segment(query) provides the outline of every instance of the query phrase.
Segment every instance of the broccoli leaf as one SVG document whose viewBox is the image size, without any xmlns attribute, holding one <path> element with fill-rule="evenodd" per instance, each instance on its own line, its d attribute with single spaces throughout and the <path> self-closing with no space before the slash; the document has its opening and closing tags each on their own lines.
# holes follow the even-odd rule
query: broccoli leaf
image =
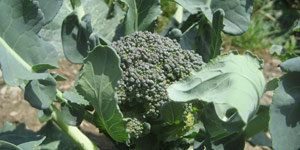
<svg viewBox="0 0 300 150">
<path fill-rule="evenodd" d="M 93 29 L 93 33 L 97 34 L 98 36 L 102 36 L 110 40 L 114 37 L 116 28 L 120 22 L 121 19 L 124 18 L 124 10 L 123 12 L 119 5 L 114 5 L 114 12 L 112 17 L 107 17 L 108 11 L 109 13 L 109 9 L 108 7 L 103 0 L 82 0 L 81 3 L 86 13 L 91 15 L 91 22 Z M 58 13 L 55 17 L 50 23 L 43 27 L 39 33 L 39 37 L 40 36 L 45 40 L 53 44 L 58 52 L 59 52 L 60 56 L 63 56 L 62 50 L 61 37 L 61 24 L 66 17 L 70 14 L 71 14 L 73 10 L 70 1 L 63 1 L 61 8 Z M 44 12 L 43 7 L 41 7 L 43 12 Z M 39 1 L 43 1 L 45 0 L 41 0 Z"/>
<path fill-rule="evenodd" d="M 56 100 L 56 81 L 53 77 L 49 75 L 46 79 L 33 80 L 29 81 L 25 87 L 25 91 L 24 98 L 29 102 L 31 106 L 37 109 L 45 109 L 49 108 L 53 101 Z"/>
<path fill-rule="evenodd" d="M 83 63 L 83 59 L 87 56 L 90 49 L 89 42 L 88 44 L 89 36 L 90 36 L 92 32 L 91 21 L 91 17 L 90 15 L 86 15 L 81 19 L 83 20 L 78 20 L 78 16 L 77 16 L 76 12 L 73 12 L 64 19 L 62 26 L 61 35 L 63 48 L 65 57 L 72 63 L 79 64 Z"/>
<path fill-rule="evenodd" d="M 23 0 L 2 0 L 0 3 L 0 8 L 1 12 L 0 17 L 1 22 L 0 27 L 0 62 L 3 73 L 3 77 L 6 83 L 13 86 L 18 86 L 23 84 L 24 80 L 41 79 L 48 77 L 48 73 L 34 73 L 35 71 L 39 71 L 58 67 L 56 57 L 57 59 L 57 53 L 53 46 L 40 39 L 36 34 L 41 28 L 44 21 L 44 15 L 39 8 L 37 1 Z"/>
<path fill-rule="evenodd" d="M 270 118 L 269 127 L 272 138 L 272 144 L 274 149 L 300 149 L 300 142 L 299 144 L 300 136 L 300 124 L 299 126 L 300 118 L 299 116 L 300 112 L 300 82 L 299 78 L 300 74 L 298 71 L 294 73 L 289 73 L 280 78 L 279 87 L 275 91 L 270 109 Z"/>
<path fill-rule="evenodd" d="M 298 57 L 296 53 L 295 52 L 295 51 L 287 49 L 280 45 L 273 45 L 269 48 L 269 52 L 272 56 L 273 55 L 277 57 L 283 62 L 288 60 L 289 59 L 293 58 Z"/>
<path fill-rule="evenodd" d="M 153 27 L 154 22 L 161 13 L 162 12 L 160 8 L 160 1 L 158 0 L 120 0 L 127 4 L 128 8 L 128 10 L 125 19 L 125 34 L 128 35 L 134 33 L 138 31 L 143 31 L 148 30 L 152 27 Z"/>
<path fill-rule="evenodd" d="M 182 121 L 183 117 L 182 115 L 185 110 L 184 105 L 185 104 L 171 102 L 167 102 L 169 103 L 166 103 L 162 106 L 161 111 L 162 119 L 164 120 L 170 125 L 174 124 L 178 124 Z"/>
<path fill-rule="evenodd" d="M 81 95 L 78 94 L 76 90 L 70 90 L 72 91 L 67 91 L 63 93 L 63 97 L 73 103 L 75 103 L 81 105 L 85 105 L 85 106 L 89 105 L 88 101 L 84 99 Z"/>
<path fill-rule="evenodd" d="M 4 141 L 0 140 L 0 149 L 3 150 L 22 150 L 22 149 L 11 143 Z"/>
<path fill-rule="evenodd" d="M 295 57 L 297 58 L 293 58 L 289 59 L 281 64 L 279 65 L 282 70 L 286 72 L 300 72 L 300 57 Z"/>
<path fill-rule="evenodd" d="M 85 113 L 84 109 L 82 109 L 78 104 L 68 103 L 70 104 L 62 103 L 61 108 L 62 115 L 64 122 L 68 124 L 68 125 L 75 126 L 79 126 L 83 120 L 84 114 Z"/>
<path fill-rule="evenodd" d="M 222 41 L 221 33 L 224 27 L 223 22 L 225 14 L 223 10 L 221 9 L 217 9 L 215 13 L 214 11 L 212 23 L 213 25 L 212 36 L 211 40 L 210 55 L 210 59 L 212 59 L 220 55 L 220 52 Z"/>
<path fill-rule="evenodd" d="M 6 122 L 5 121 L 3 129 L 4 128 L 8 129 L 10 130 L 4 130 L 0 131 L 0 141 L 5 141 L 11 143 L 15 145 L 19 148 L 23 150 L 31 150 L 38 146 L 39 145 L 44 141 L 46 137 L 37 134 L 32 131 L 26 129 L 24 124 L 23 124 L 16 126 Z M 0 147 L 1 149 L 1 145 Z"/>
<path fill-rule="evenodd" d="M 45 150 L 76 150 L 80 149 L 76 143 L 69 138 L 68 135 L 63 132 L 59 129 L 50 121 L 42 127 L 36 134 L 45 136 L 46 138 L 41 145 L 38 146 L 38 149 Z"/>
<path fill-rule="evenodd" d="M 225 14 L 224 23 L 225 27 L 223 31 L 227 33 L 236 35 L 244 33 L 248 28 L 250 23 L 250 17 L 252 12 L 254 1 L 255 0 L 226 0 L 228 1 L 219 0 L 174 0 L 178 3 L 193 14 L 197 13 L 201 10 L 210 21 L 211 23 L 213 18 L 213 14 L 216 10 L 220 8 L 224 10 Z"/>
<path fill-rule="evenodd" d="M 271 80 L 266 83 L 265 87 L 264 92 L 271 91 L 275 90 L 279 85 L 279 79 L 277 78 L 275 78 Z"/>
<path fill-rule="evenodd" d="M 54 18 L 58 12 L 61 7 L 63 3 L 63 0 L 46 0 L 48 1 L 42 0 L 35 0 L 39 2 L 39 5 L 41 10 L 44 14 L 45 21 L 44 24 L 47 24 L 51 22 Z"/>
<path fill-rule="evenodd" d="M 244 131 L 244 135 L 245 139 L 248 139 L 254 136 L 260 132 L 262 132 L 268 128 L 270 118 L 269 113 L 269 106 L 260 105 L 260 107 L 258 111 L 255 116 L 251 119 L 247 125 L 247 126 Z"/>
<path fill-rule="evenodd" d="M 128 133 L 126 133 L 126 121 L 123 120 L 123 116 L 118 106 L 117 101 L 115 89 L 122 75 L 122 71 L 120 67 L 120 61 L 115 51 L 110 47 L 106 47 L 98 46 L 91 52 L 85 61 L 83 69 L 79 78 L 78 84 L 76 88 L 79 94 L 81 95 L 93 105 L 99 118 L 98 122 L 102 129 L 106 130 L 107 133 L 115 140 L 119 142 L 126 142 L 128 139 Z"/>
<path fill-rule="evenodd" d="M 239 55 L 236 51 L 229 54 L 216 57 L 216 58 L 211 61 L 198 72 L 193 72 L 192 75 L 180 81 L 173 84 L 167 89 L 170 99 L 177 102 L 187 102 L 195 100 L 207 103 L 213 103 L 219 118 L 224 121 L 228 121 L 228 110 L 236 109 L 244 123 L 247 123 L 248 121 L 256 111 L 258 107 L 260 99 L 263 93 L 265 81 L 262 72 L 263 61 L 259 59 L 251 53 L 247 52 L 243 55 Z"/>
</svg>

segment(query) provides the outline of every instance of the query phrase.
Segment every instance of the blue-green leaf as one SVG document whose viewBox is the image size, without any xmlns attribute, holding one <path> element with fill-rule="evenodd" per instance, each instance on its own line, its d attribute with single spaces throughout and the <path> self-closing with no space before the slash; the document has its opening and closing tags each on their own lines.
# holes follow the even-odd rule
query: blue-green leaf
<svg viewBox="0 0 300 150">
<path fill-rule="evenodd" d="M 52 111 L 49 107 L 49 109 L 39 110 L 41 109 L 36 109 L 37 115 L 39 119 L 40 122 L 43 123 L 48 121 L 52 119 Z"/>
<path fill-rule="evenodd" d="M 212 31 L 213 34 L 212 34 L 210 50 L 210 59 L 212 59 L 220 55 L 220 52 L 222 41 L 221 33 L 224 27 L 223 22 L 225 14 L 223 10 L 221 9 L 217 9 L 215 13 L 214 11 L 212 23 L 213 30 Z"/>
<path fill-rule="evenodd" d="M 114 49 L 110 47 L 106 47 L 98 46 L 91 52 L 85 61 L 84 66 L 80 75 L 78 84 L 76 88 L 79 94 L 89 101 L 94 107 L 98 116 L 99 116 L 98 120 L 102 129 L 106 130 L 107 133 L 115 140 L 119 142 L 126 142 L 128 139 L 128 134 L 126 131 L 126 121 L 123 120 L 123 116 L 118 106 L 116 94 L 115 89 L 122 75 L 122 71 L 120 67 L 120 62 L 119 58 Z"/>
<path fill-rule="evenodd" d="M 91 19 L 90 15 L 87 15 L 82 18 L 82 20 L 78 20 L 78 17 L 75 11 L 68 16 L 64 19 L 62 26 L 61 35 L 63 48 L 65 57 L 72 63 L 79 64 L 83 63 L 83 59 L 87 56 L 90 49 L 89 42 L 88 44 L 89 37 L 92 32 L 91 22 L 90 18 Z"/>
<path fill-rule="evenodd" d="M 279 79 L 277 78 L 275 78 L 267 82 L 267 84 L 265 86 L 264 92 L 271 91 L 275 90 L 279 85 Z"/>
<path fill-rule="evenodd" d="M 202 18 L 197 29 L 193 29 L 197 31 L 190 30 L 192 31 L 189 32 L 185 34 L 196 34 L 192 32 L 197 32 L 197 34 L 194 39 L 187 40 L 185 41 L 194 42 L 194 44 L 192 43 L 194 46 L 195 51 L 202 56 L 203 61 L 207 63 L 210 59 L 210 51 L 212 46 L 211 42 L 212 40 L 213 30 L 211 26 L 207 21 L 207 19 L 203 18 Z M 182 45 L 182 42 L 181 43 Z"/>
<path fill-rule="evenodd" d="M 63 120 L 63 121 L 69 125 L 73 126 L 77 126 L 80 125 L 83 120 L 84 114 L 85 113 L 84 109 L 82 109 L 79 105 L 70 103 L 68 104 L 64 103 L 61 105 L 61 109 Z"/>
<path fill-rule="evenodd" d="M 41 145 L 38 146 L 38 149 L 43 150 L 77 150 L 81 149 L 77 146 L 77 144 L 72 141 L 66 134 L 59 129 L 50 121 L 40 129 L 36 134 L 40 135 L 44 135 L 46 138 Z"/>
<path fill-rule="evenodd" d="M 113 37 L 114 37 L 116 28 L 120 22 L 121 19 L 124 18 L 124 14 L 126 14 L 122 10 L 119 5 L 115 5 L 114 8 L 114 16 L 108 18 L 107 16 L 109 9 L 108 7 L 103 0 L 82 0 L 81 3 L 84 9 L 86 14 L 91 14 L 91 22 L 93 29 L 93 33 L 94 33 L 100 37 L 104 37 L 111 41 Z M 72 6 L 70 5 L 70 1 L 64 0 L 61 8 L 58 13 L 55 17 L 52 22 L 43 27 L 39 34 L 43 39 L 51 43 L 55 46 L 56 50 L 60 52 L 60 55 L 63 56 L 63 49 L 61 43 L 61 24 L 66 17 L 73 12 Z"/>
<path fill-rule="evenodd" d="M 12 143 L 0 140 L 0 149 L 3 150 L 22 150 L 22 149 L 13 144 Z"/>
<path fill-rule="evenodd" d="M 300 124 L 299 126 L 300 120 L 299 116 L 300 112 L 300 81 L 299 79 L 300 75 L 299 71 L 294 73 L 289 73 L 280 78 L 279 87 L 275 90 L 270 109 L 270 118 L 269 127 L 272 139 L 272 144 L 274 149 L 289 149 L 293 150 L 300 149 Z"/>
<path fill-rule="evenodd" d="M 9 130 L 2 130 L 0 133 L 0 140 L 8 142 L 13 144 L 23 150 L 32 150 L 39 145 L 45 140 L 45 137 L 41 135 L 38 135 L 32 131 L 26 129 L 24 124 L 19 125 L 17 126 L 7 123 L 5 123 L 3 127 L 7 129 L 10 128 Z"/>
<path fill-rule="evenodd" d="M 160 1 L 158 0 L 122 0 L 128 7 L 127 13 L 125 19 L 125 33 L 126 35 L 134 33 L 138 31 L 143 31 L 151 29 L 151 28 L 154 23 L 154 22 L 161 13 L 162 12 L 160 8 Z"/>
<path fill-rule="evenodd" d="M 289 59 L 281 64 L 279 65 L 282 70 L 286 72 L 300 72 L 300 57 L 296 57 L 296 58 Z"/>
<path fill-rule="evenodd" d="M 53 77 L 49 75 L 47 79 L 32 80 L 25 86 L 25 90 L 24 97 L 31 105 L 33 107 L 37 109 L 45 109 L 49 108 L 52 103 L 52 102 L 56 100 L 56 81 Z"/>
<path fill-rule="evenodd" d="M 273 45 L 269 48 L 269 52 L 272 56 L 273 55 L 277 57 L 283 62 L 289 59 L 296 57 L 298 57 L 296 53 L 293 51 L 287 49 L 280 45 Z"/>
<path fill-rule="evenodd" d="M 268 123 L 270 119 L 269 112 L 269 107 L 262 105 L 260 105 L 260 107 L 258 111 L 254 117 L 254 118 L 250 120 L 250 121 L 247 125 L 244 131 L 244 135 L 245 139 L 248 139 L 254 136 L 260 132 L 264 132 L 268 127 L 269 124 Z"/>
<path fill-rule="evenodd" d="M 51 22 L 58 12 L 61 7 L 63 3 L 63 0 L 35 0 L 39 2 L 39 6 L 44 15 L 45 20 L 44 23 L 45 24 L 47 24 Z"/>
<path fill-rule="evenodd" d="M 81 105 L 89 105 L 89 102 L 88 101 L 84 99 L 84 97 L 80 95 L 75 91 L 68 91 L 63 93 L 63 97 L 73 103 L 75 103 Z"/>
<path fill-rule="evenodd" d="M 198 13 L 200 11 L 200 7 L 199 6 L 204 2 L 202 2 L 198 0 L 175 0 L 176 2 L 182 6 L 191 13 L 194 14 Z"/>
<path fill-rule="evenodd" d="M 251 117 L 252 117 L 258 108 L 259 102 L 264 90 L 265 81 L 262 72 L 263 61 L 259 59 L 251 53 L 247 52 L 243 55 L 238 55 L 237 52 L 231 52 L 230 54 L 219 56 L 211 61 L 198 72 L 193 72 L 192 75 L 180 81 L 173 84 L 167 89 L 170 99 L 177 102 L 188 102 L 194 100 L 213 103 L 217 113 L 220 119 L 225 121 L 228 120 L 227 112 L 233 109 L 236 109 L 242 119 L 246 124 Z"/>
<path fill-rule="evenodd" d="M 183 112 L 185 111 L 184 104 L 171 102 L 167 102 L 169 103 L 166 103 L 162 106 L 161 111 L 161 115 L 162 119 L 168 123 L 170 125 L 174 124 L 178 124 L 182 121 L 183 117 Z"/>
<path fill-rule="evenodd" d="M 3 72 L 3 77 L 6 83 L 13 86 L 18 86 L 23 84 L 24 80 L 41 79 L 45 78 L 49 75 L 46 73 L 35 73 L 33 67 L 43 64 L 42 67 L 44 69 L 53 68 L 57 68 L 57 53 L 55 49 L 49 44 L 39 38 L 36 34 L 40 29 L 44 21 L 43 18 L 43 14 L 40 10 L 37 2 L 29 0 L 0 0 L 0 11 L 1 9 L 0 18 L 1 22 L 0 27 L 0 60 L 1 68 Z"/>
<path fill-rule="evenodd" d="M 261 132 L 257 134 L 247 141 L 251 143 L 251 145 L 258 146 L 267 146 L 271 147 L 272 146 L 272 142 L 270 138 L 267 136 L 265 132 Z"/>
<path fill-rule="evenodd" d="M 213 14 L 216 10 L 220 8 L 224 10 L 225 14 L 224 23 L 225 27 L 224 28 L 224 32 L 235 35 L 244 33 L 248 28 L 250 24 L 250 17 L 252 12 L 254 1 L 255 0 L 232 0 L 228 1 L 220 0 L 174 0 L 178 3 L 193 14 L 197 13 L 201 10 L 203 12 L 210 22 L 212 22 L 213 18 Z"/>
</svg>

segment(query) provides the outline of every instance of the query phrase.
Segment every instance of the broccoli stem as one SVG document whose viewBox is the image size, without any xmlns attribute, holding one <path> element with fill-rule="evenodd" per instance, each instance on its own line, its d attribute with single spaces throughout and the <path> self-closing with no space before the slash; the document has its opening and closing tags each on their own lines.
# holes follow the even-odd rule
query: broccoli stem
<svg viewBox="0 0 300 150">
<path fill-rule="evenodd" d="M 90 139 L 75 126 L 70 126 L 66 124 L 63 120 L 61 112 L 52 104 L 51 107 L 53 111 L 52 115 L 52 119 L 63 131 L 65 133 L 81 148 L 79 149 L 86 150 L 100 150 Z"/>
<path fill-rule="evenodd" d="M 74 10 L 76 9 L 77 11 L 78 20 L 81 21 L 81 20 L 85 14 L 85 12 L 81 4 L 81 1 L 79 0 L 70 0 L 71 3 Z"/>
</svg>

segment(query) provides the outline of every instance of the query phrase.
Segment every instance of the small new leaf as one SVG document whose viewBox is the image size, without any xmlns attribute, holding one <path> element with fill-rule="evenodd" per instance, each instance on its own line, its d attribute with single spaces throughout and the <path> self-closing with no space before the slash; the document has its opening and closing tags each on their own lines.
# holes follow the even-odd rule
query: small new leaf
<svg viewBox="0 0 300 150">
<path fill-rule="evenodd" d="M 25 86 L 25 92 L 24 97 L 31 105 L 33 107 L 37 109 L 45 109 L 49 108 L 53 101 L 55 101 L 56 97 L 56 81 L 50 74 L 46 79 L 32 80 Z"/>
<path fill-rule="evenodd" d="M 145 31 L 150 29 L 151 30 L 152 25 L 153 27 L 154 22 L 161 13 L 162 12 L 160 8 L 160 1 L 158 0 L 120 0 L 123 1 L 126 5 L 127 3 L 128 8 L 127 13 L 125 19 L 125 34 L 128 35 L 134 33 L 138 31 Z"/>
</svg>

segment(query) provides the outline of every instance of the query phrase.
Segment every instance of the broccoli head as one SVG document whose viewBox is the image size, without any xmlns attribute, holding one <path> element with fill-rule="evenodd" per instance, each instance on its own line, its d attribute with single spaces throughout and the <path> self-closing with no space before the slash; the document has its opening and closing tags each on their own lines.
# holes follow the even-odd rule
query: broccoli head
<svg viewBox="0 0 300 150">
<path fill-rule="evenodd" d="M 116 49 L 121 61 L 121 67 L 123 71 L 123 75 L 120 81 L 117 92 L 119 100 L 119 105 L 126 118 L 126 112 L 135 112 L 139 115 L 137 120 L 133 120 L 136 122 L 139 121 L 143 122 L 159 118 L 160 108 L 166 102 L 170 101 L 167 95 L 167 87 L 174 82 L 179 80 L 188 75 L 194 70 L 199 70 L 203 64 L 202 57 L 191 50 L 183 50 L 178 42 L 169 38 L 161 36 L 157 34 L 145 31 L 147 32 L 138 32 L 134 34 L 123 37 L 119 40 L 112 43 L 112 47 Z"/>
</svg>

